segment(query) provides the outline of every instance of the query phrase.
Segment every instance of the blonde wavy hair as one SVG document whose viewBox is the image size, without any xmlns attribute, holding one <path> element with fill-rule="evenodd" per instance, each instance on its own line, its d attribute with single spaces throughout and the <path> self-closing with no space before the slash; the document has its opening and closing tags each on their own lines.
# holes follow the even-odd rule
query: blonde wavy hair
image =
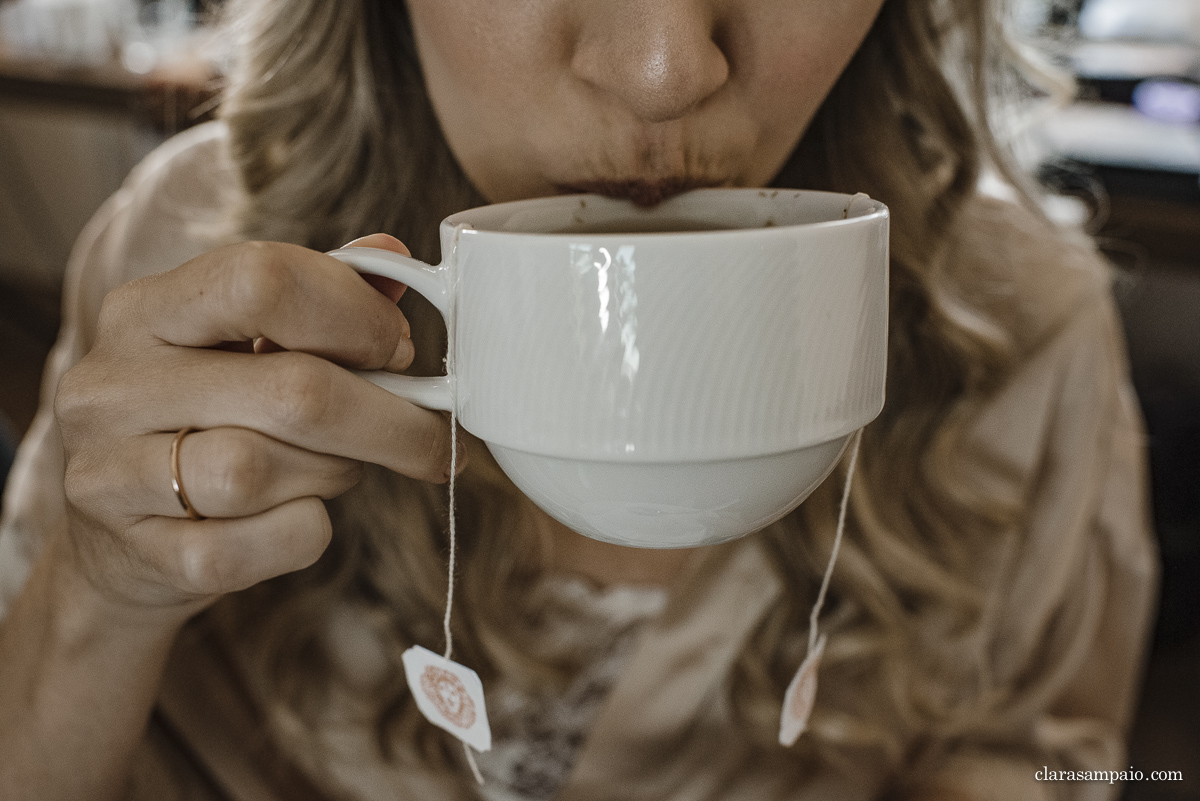
<svg viewBox="0 0 1200 801">
<path fill-rule="evenodd" d="M 1023 500 L 973 485 L 962 468 L 964 435 L 977 412 L 1021 357 L 1011 323 L 989 308 L 969 260 L 991 244 L 971 241 L 962 223 L 986 163 L 1022 186 L 987 125 L 995 100 L 1015 73 L 995 6 L 983 0 L 887 0 L 871 31 L 776 180 L 775 185 L 868 193 L 891 207 L 893 225 L 887 406 L 865 433 L 842 556 L 835 573 L 821 699 L 808 736 L 793 749 L 799 760 L 835 762 L 840 748 L 879 748 L 897 774 L 914 760 L 913 742 L 952 738 L 1001 709 L 1014 691 L 988 687 L 982 628 L 987 604 L 966 570 L 977 542 L 1014 526 L 1024 513 Z M 462 173 L 443 138 L 423 86 L 404 4 L 393 0 L 237 0 L 231 11 L 239 49 L 222 111 L 246 194 L 236 216 L 242 235 L 330 249 L 367 232 L 386 231 L 402 239 L 418 257 L 435 258 L 437 221 L 449 213 L 484 202 Z M 367 709 L 383 759 L 448 772 L 457 752 L 444 734 L 421 724 L 399 669 L 399 654 L 413 643 L 439 644 L 447 549 L 445 491 L 374 468 L 356 490 L 329 504 L 337 535 L 318 564 L 227 599 L 211 613 L 238 651 L 245 674 L 287 750 L 309 766 L 321 763 L 315 731 L 331 695 L 349 694 Z M 476 441 L 471 443 L 471 466 L 459 484 L 462 575 L 453 624 L 457 658 L 489 677 L 534 683 L 560 680 L 567 668 L 536 657 L 536 614 L 525 591 L 544 570 L 546 551 L 534 507 L 507 480 Z M 739 658 L 729 689 L 739 725 L 766 745 L 774 740 L 783 690 L 801 658 L 809 608 L 833 540 L 836 479 L 759 537 L 787 589 Z M 365 677 L 340 662 L 326 640 L 331 609 L 347 610 L 368 631 L 383 668 Z M 404 306 L 423 349 L 418 368 L 437 373 L 445 340 L 430 309 L 408 292 Z M 1030 214 L 1033 235 L 1058 236 Z"/>
</svg>

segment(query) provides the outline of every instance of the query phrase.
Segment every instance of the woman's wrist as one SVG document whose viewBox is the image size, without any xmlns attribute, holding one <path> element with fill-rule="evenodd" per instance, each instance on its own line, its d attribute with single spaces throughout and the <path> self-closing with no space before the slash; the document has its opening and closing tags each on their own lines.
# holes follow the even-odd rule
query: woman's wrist
<svg viewBox="0 0 1200 801">
<path fill-rule="evenodd" d="M 133 607 L 107 596 L 82 574 L 68 552 L 70 545 L 55 537 L 48 545 L 0 628 L 0 718 L 6 722 L 0 729 L 0 797 L 7 799 L 111 799 L 119 797 L 157 692 L 171 646 L 186 616 L 175 611 Z M 71 764 L 71 771 L 62 771 L 62 764 Z"/>
<path fill-rule="evenodd" d="M 111 642 L 115 639 L 130 645 L 168 648 L 182 625 L 202 608 L 199 604 L 147 605 L 131 600 L 92 578 L 73 547 L 63 536 L 50 542 L 39 566 L 45 570 L 44 602 L 59 644 L 71 653 L 78 649 L 86 649 L 98 638 Z"/>
</svg>

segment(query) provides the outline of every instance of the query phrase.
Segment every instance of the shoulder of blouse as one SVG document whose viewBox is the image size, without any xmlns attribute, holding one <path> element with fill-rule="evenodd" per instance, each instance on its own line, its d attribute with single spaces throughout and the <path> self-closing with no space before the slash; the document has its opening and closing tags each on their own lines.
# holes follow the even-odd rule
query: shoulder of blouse
<svg viewBox="0 0 1200 801">
<path fill-rule="evenodd" d="M 226 151 L 227 131 L 223 122 L 202 124 L 171 138 L 150 153 L 128 176 L 119 190 L 104 203 L 81 232 L 74 245 L 64 279 L 63 328 L 58 339 L 61 347 L 69 338 L 75 342 L 76 360 L 90 349 L 94 328 L 105 294 L 126 282 L 173 268 L 228 241 L 240 184 Z"/>
<path fill-rule="evenodd" d="M 98 214 L 95 221 L 105 229 L 96 236 L 104 240 L 102 248 L 94 247 L 87 234 L 81 236 L 76 249 L 89 249 L 91 254 L 78 254 L 88 263 L 82 270 L 102 272 L 108 289 L 134 279 L 173 268 L 232 239 L 234 210 L 240 194 L 240 182 L 227 150 L 228 131 L 222 122 L 206 123 L 174 136 L 155 150 L 132 171 L 118 192 Z"/>
</svg>

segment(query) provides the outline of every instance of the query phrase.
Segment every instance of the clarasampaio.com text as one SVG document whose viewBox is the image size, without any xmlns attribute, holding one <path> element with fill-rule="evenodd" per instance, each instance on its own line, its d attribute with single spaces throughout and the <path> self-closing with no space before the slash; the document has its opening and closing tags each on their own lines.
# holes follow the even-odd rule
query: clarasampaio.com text
<svg viewBox="0 0 1200 801">
<path fill-rule="evenodd" d="M 1118 782 L 1161 781 L 1183 781 L 1182 772 L 1177 770 L 1156 770 L 1147 774 L 1142 771 L 1131 768 L 1124 770 L 1086 770 L 1082 771 L 1068 770 L 1052 770 L 1046 766 L 1036 772 L 1035 779 L 1039 781 L 1070 781 L 1107 782 L 1111 784 Z"/>
</svg>

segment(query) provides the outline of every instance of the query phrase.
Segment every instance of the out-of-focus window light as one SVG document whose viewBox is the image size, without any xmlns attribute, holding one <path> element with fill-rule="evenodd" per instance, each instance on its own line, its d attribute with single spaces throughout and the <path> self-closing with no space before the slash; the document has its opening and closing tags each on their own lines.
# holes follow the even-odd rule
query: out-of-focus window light
<svg viewBox="0 0 1200 801">
<path fill-rule="evenodd" d="M 126 69 L 135 74 L 146 74 L 152 71 L 159 61 L 158 53 L 155 47 L 147 42 L 135 40 L 126 43 L 122 50 L 121 60 Z"/>
<path fill-rule="evenodd" d="M 1081 10 L 1078 22 L 1080 33 L 1087 39 L 1133 39 L 1165 41 L 1187 41 L 1200 42 L 1200 5 L 1193 0 L 1087 0 Z"/>
<path fill-rule="evenodd" d="M 1149 117 L 1167 122 L 1178 123 L 1200 123 L 1200 86 L 1180 81 L 1158 80 L 1148 80 L 1140 82 L 1133 92 L 1133 105 L 1143 114 Z"/>
<path fill-rule="evenodd" d="M 88 66 L 103 64 L 111 59 L 113 51 L 119 42 L 124 9 L 121 0 L 18 0 L 0 5 L 0 39 L 6 50 L 17 57 L 48 59 L 71 65 Z"/>
<path fill-rule="evenodd" d="M 118 58 L 128 71 L 140 74 L 149 73 L 165 60 L 186 47 L 197 27 L 197 16 L 189 0 L 10 0 L 0 0 L 0 45 L 10 57 L 52 61 L 73 66 L 101 66 Z"/>
</svg>

